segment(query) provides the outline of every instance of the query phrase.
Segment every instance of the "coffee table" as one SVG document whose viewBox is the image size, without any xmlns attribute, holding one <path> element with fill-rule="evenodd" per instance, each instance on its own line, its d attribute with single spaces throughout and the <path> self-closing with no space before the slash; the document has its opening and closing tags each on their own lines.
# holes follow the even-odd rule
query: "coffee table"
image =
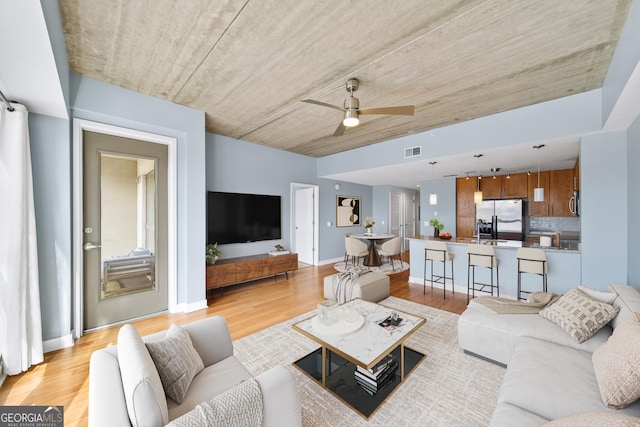
<svg viewBox="0 0 640 427">
<path fill-rule="evenodd" d="M 423 318 L 357 298 L 331 309 L 338 313 L 337 319 L 344 317 L 347 321 L 337 321 L 335 330 L 319 321 L 318 314 L 293 325 L 294 329 L 318 343 L 322 347 L 294 362 L 295 366 L 345 403 L 366 419 L 370 418 L 381 405 L 397 388 L 424 358 L 425 355 L 404 346 L 404 341 L 427 321 Z M 355 378 L 356 366 L 366 369 L 371 369 L 389 354 L 393 354 L 399 362 L 399 367 L 394 378 L 383 388 L 372 395 L 359 385 Z M 395 312 L 402 319 L 402 323 L 396 328 L 384 328 L 378 324 Z M 351 312 L 353 317 L 353 309 L 361 318 L 348 318 L 339 314 Z M 362 323 L 356 330 L 352 331 L 349 325 Z"/>
</svg>

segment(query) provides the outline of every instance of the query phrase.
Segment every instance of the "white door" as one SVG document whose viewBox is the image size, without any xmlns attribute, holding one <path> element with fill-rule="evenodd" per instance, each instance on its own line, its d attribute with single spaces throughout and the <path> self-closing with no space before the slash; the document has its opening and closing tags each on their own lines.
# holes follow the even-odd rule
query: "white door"
<svg viewBox="0 0 640 427">
<path fill-rule="evenodd" d="M 166 145 L 86 131 L 83 134 L 83 272 L 84 280 L 83 323 L 85 331 L 164 311 L 168 308 L 168 207 L 167 193 L 168 150 Z"/>
<path fill-rule="evenodd" d="M 406 239 L 415 236 L 415 197 L 411 194 L 390 192 L 389 206 L 390 232 L 395 235 L 402 237 L 402 244 L 401 248 L 404 252 L 409 249 L 409 245 Z"/>
<path fill-rule="evenodd" d="M 295 250 L 298 254 L 298 261 L 314 265 L 314 187 L 298 188 L 294 189 L 294 218 Z"/>
</svg>

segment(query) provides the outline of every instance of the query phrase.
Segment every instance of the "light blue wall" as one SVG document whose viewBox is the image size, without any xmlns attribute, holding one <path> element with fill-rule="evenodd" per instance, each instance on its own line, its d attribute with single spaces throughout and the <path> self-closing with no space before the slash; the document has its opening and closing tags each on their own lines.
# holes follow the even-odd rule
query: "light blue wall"
<svg viewBox="0 0 640 427">
<path fill-rule="evenodd" d="M 602 111 L 603 123 L 606 122 L 632 73 L 640 60 L 640 0 L 633 0 L 627 16 L 627 20 L 624 26 L 613 56 L 602 87 L 603 95 Z"/>
<path fill-rule="evenodd" d="M 72 297 L 71 202 L 71 154 L 69 121 L 37 114 L 29 114 L 29 127 L 31 150 L 38 247 L 38 258 L 43 340 L 69 335 L 72 327 Z"/>
<path fill-rule="evenodd" d="M 436 218 L 445 225 L 443 231 L 452 233 L 455 237 L 456 233 L 456 223 L 457 219 L 456 212 L 456 179 L 452 177 L 425 181 L 421 182 L 420 204 L 421 216 L 419 234 L 424 235 L 433 235 L 433 226 L 424 225 L 432 218 Z M 429 204 L 429 197 L 431 192 L 435 192 L 437 196 L 437 205 L 433 206 Z"/>
<path fill-rule="evenodd" d="M 178 238 L 177 247 L 178 303 L 194 303 L 205 299 L 205 272 L 204 265 L 206 233 L 205 214 L 205 125 L 203 112 L 95 80 L 71 74 L 72 117 L 177 138 L 177 198 Z"/>
<path fill-rule="evenodd" d="M 627 176 L 628 226 L 628 283 L 640 288 L 640 180 L 640 168 L 637 166 L 640 161 L 640 118 L 639 116 L 628 130 L 627 135 L 628 146 L 627 169 L 628 176 Z"/>
<path fill-rule="evenodd" d="M 620 131 L 582 137 L 580 159 L 582 270 L 583 284 L 604 290 L 609 283 L 627 283 L 628 212 L 627 198 L 628 194 L 627 141 L 626 132 Z"/>
<path fill-rule="evenodd" d="M 363 232 L 363 227 L 336 227 L 336 196 L 341 194 L 362 197 L 362 217 L 371 216 L 372 196 L 371 186 L 367 186 L 340 182 L 341 190 L 335 190 L 336 181 L 317 178 L 315 158 L 292 153 L 215 134 L 206 133 L 206 190 L 261 194 L 281 195 L 283 204 L 282 219 L 282 240 L 237 244 L 219 245 L 224 258 L 263 253 L 273 249 L 274 244 L 279 243 L 288 248 L 291 247 L 291 204 L 290 183 L 319 185 L 319 262 L 342 257 L 344 253 L 344 233 L 349 232 Z"/>
<path fill-rule="evenodd" d="M 423 156 L 430 158 L 533 142 L 551 138 L 565 137 L 569 135 L 577 135 L 601 129 L 601 90 L 595 90 L 574 95 L 453 125 L 391 140 L 349 151 L 323 157 L 318 159 L 318 175 L 322 177 L 337 173 L 413 162 L 424 158 L 404 159 L 404 148 L 423 146 Z"/>
</svg>

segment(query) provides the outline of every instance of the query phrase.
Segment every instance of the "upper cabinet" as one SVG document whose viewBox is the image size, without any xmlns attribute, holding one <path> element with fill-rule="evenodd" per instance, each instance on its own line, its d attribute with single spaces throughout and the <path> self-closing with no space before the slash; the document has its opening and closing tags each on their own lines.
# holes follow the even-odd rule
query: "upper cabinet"
<svg viewBox="0 0 640 427">
<path fill-rule="evenodd" d="M 528 196 L 529 216 L 550 216 L 550 194 L 551 190 L 550 185 L 550 171 L 543 171 L 538 174 L 537 172 L 528 176 Z M 544 188 L 544 201 L 538 202 L 534 202 L 534 189 L 539 187 Z"/>
<path fill-rule="evenodd" d="M 480 188 L 483 193 L 483 199 L 495 199 L 518 198 L 527 198 L 527 184 L 528 186 L 527 174 L 523 173 L 521 174 L 517 174 L 509 175 L 509 179 L 504 175 L 493 177 L 486 177 L 480 180 Z"/>
<path fill-rule="evenodd" d="M 510 175 L 510 178 L 504 177 L 503 184 L 503 198 L 528 198 L 528 177 L 526 173 L 521 174 L 516 174 Z"/>
<path fill-rule="evenodd" d="M 538 185 L 538 173 L 532 173 L 529 177 L 528 188 L 529 216 L 552 216 L 556 217 L 565 216 L 573 216 L 569 208 L 569 201 L 573 194 L 574 186 L 575 168 L 570 169 L 558 170 L 540 172 L 540 186 L 545 189 L 545 197 L 543 202 L 534 202 L 534 190 Z"/>
<path fill-rule="evenodd" d="M 457 192 L 457 216 L 466 216 L 475 217 L 475 205 L 473 199 L 473 194 L 476 190 L 476 179 L 458 178 L 456 182 Z"/>
</svg>

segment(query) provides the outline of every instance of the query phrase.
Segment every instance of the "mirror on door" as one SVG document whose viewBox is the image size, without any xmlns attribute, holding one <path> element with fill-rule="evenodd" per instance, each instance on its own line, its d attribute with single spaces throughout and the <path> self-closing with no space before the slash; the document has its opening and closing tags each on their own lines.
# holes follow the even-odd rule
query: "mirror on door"
<svg viewBox="0 0 640 427">
<path fill-rule="evenodd" d="M 156 201 L 155 160 L 104 153 L 101 153 L 100 203 L 101 207 L 101 261 L 100 300 L 155 289 L 156 283 L 155 277 Z"/>
</svg>

